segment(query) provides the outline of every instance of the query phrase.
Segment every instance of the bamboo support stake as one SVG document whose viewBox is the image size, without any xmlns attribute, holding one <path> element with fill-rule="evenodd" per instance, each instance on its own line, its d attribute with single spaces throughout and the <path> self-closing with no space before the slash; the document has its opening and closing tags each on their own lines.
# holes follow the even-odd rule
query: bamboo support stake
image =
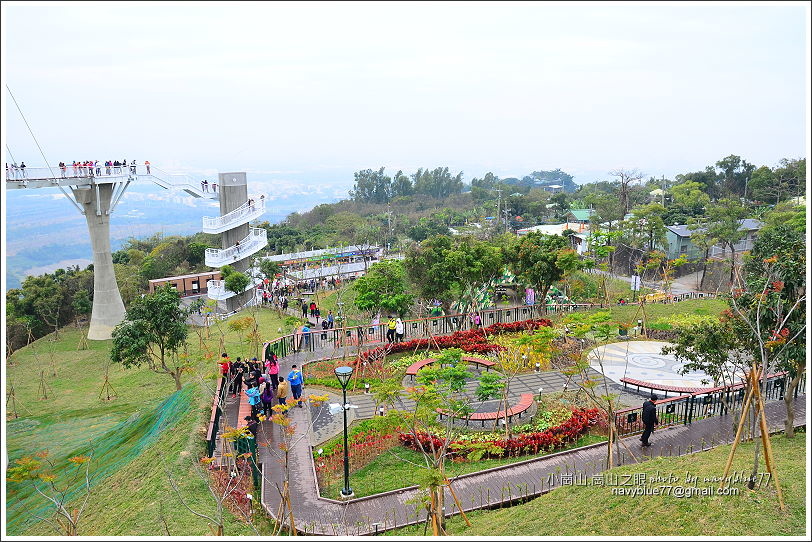
<svg viewBox="0 0 812 542">
<path fill-rule="evenodd" d="M 452 486 L 450 481 L 446 478 L 446 484 L 459 510 L 461 515 L 465 521 L 468 527 L 471 527 L 471 524 L 467 516 L 464 511 L 460 502 Z"/>
<path fill-rule="evenodd" d="M 760 416 L 761 437 L 764 448 L 764 454 L 766 466 L 774 481 L 779 502 L 780 508 L 782 511 L 786 509 L 776 470 L 774 464 L 769 429 L 767 424 L 765 410 L 760 390 L 756 385 L 755 391 L 757 402 L 757 410 L 759 410 Z"/>
<path fill-rule="evenodd" d="M 750 386 L 745 397 L 742 409 L 742 414 L 739 423 L 725 467 L 719 489 L 724 489 L 726 482 L 726 478 L 728 477 L 732 464 L 736 449 L 740 441 L 741 435 L 746 419 L 745 413 L 747 412 L 753 395 L 753 382 L 758 381 L 752 377 L 756 374 L 755 367 L 748 376 Z"/>
</svg>

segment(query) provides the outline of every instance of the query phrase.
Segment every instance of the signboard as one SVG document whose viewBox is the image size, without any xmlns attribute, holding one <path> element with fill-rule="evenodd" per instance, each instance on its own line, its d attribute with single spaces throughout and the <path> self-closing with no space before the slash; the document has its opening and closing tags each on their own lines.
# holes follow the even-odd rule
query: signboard
<svg viewBox="0 0 812 542">
<path fill-rule="evenodd" d="M 636 275 L 635 274 L 632 278 L 631 289 L 634 291 L 639 291 L 641 286 L 641 281 L 640 276 Z"/>
</svg>

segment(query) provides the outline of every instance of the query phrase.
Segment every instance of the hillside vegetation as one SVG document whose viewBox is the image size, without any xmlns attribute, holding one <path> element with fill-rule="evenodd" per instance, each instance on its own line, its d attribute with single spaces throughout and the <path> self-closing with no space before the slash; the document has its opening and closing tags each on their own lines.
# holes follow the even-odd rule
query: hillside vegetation
<svg viewBox="0 0 812 542">
<path fill-rule="evenodd" d="M 801 536 L 805 533 L 806 503 L 805 434 L 801 433 L 792 440 L 779 435 L 773 437 L 773 446 L 787 511 L 781 512 L 773 485 L 752 492 L 743 485 L 734 485 L 741 490 L 739 495 L 678 498 L 671 496 L 651 496 L 639 497 L 612 495 L 610 486 L 564 486 L 529 502 L 506 509 L 468 514 L 473 526 L 468 527 L 459 516 L 449 520 L 449 530 L 453 535 L 476 536 L 491 536 L 495 533 L 519 536 L 740 536 L 746 534 L 752 536 Z M 706 477 L 721 476 L 730 446 L 722 446 L 709 451 L 677 458 L 657 458 L 638 465 L 629 465 L 611 470 L 617 476 L 645 473 L 649 477 L 674 475 L 679 481 L 673 485 L 684 485 L 686 473 L 699 477 L 698 487 L 719 486 L 701 481 Z M 746 443 L 737 450 L 733 466 L 734 471 L 748 471 L 752 468 L 753 443 Z M 418 535 L 424 533 L 421 525 L 397 530 L 386 534 L 399 535 Z M 758 472 L 767 472 L 763 459 Z"/>
<path fill-rule="evenodd" d="M 184 509 L 169 485 L 164 468 L 169 469 L 179 484 L 185 500 L 196 510 L 213 514 L 216 504 L 191 465 L 205 454 L 204 439 L 212 402 L 210 389 L 215 384 L 221 337 L 229 356 L 253 356 L 250 346 L 223 322 L 201 336 L 190 330 L 189 353 L 194 370 L 183 377 L 184 388 L 175 393 L 172 378 L 142 369 L 125 369 L 108 361 L 112 341 L 88 341 L 88 350 L 76 350 L 82 330 L 74 327 L 61 329 L 59 340 L 49 341 L 54 335 L 48 335 L 17 351 L 7 361 L 6 394 L 13 388 L 18 418 L 12 420 L 13 404 L 8 405 L 7 443 L 10 466 L 19 458 L 46 450 L 57 465 L 76 455 L 92 455 L 91 472 L 94 476 L 92 495 L 78 533 L 82 535 L 162 535 L 209 535 L 207 523 Z M 32 517 L 31 512 L 44 511 L 42 499 L 34 495 L 29 485 L 8 482 L 7 507 L 7 532 L 17 535 L 37 535 L 56 534 L 48 526 Z M 289 330 L 275 312 L 265 309 L 257 312 L 260 330 L 265 340 Z M 225 534 L 254 534 L 250 528 L 228 512 Z M 100 399 L 106 371 L 114 398 L 107 402 L 105 392 Z M 48 398 L 44 399 L 42 391 L 43 380 Z"/>
</svg>

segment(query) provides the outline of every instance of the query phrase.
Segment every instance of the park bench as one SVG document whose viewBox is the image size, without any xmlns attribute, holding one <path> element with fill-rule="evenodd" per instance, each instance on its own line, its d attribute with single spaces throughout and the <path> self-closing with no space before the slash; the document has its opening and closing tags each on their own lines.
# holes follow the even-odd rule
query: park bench
<svg viewBox="0 0 812 542">
<path fill-rule="evenodd" d="M 744 387 L 744 383 L 740 382 L 731 386 L 724 386 L 704 388 L 694 387 L 687 387 L 664 385 L 623 377 L 619 380 L 624 384 L 624 389 L 627 385 L 636 386 L 638 393 L 641 387 L 651 390 L 663 391 L 668 398 L 668 392 L 673 392 L 681 395 L 684 394 L 694 395 L 736 390 L 740 389 Z M 765 380 L 768 380 L 781 377 L 787 374 L 785 371 L 772 374 L 766 376 Z"/>
<path fill-rule="evenodd" d="M 507 409 L 507 411 L 502 410 L 494 412 L 487 412 L 475 413 L 466 419 L 466 426 L 471 421 L 480 421 L 483 428 L 486 421 L 491 421 L 505 418 L 506 413 L 509 421 L 512 422 L 512 417 L 517 415 L 520 419 L 522 414 L 534 404 L 534 395 L 530 393 L 526 393 L 521 395 L 518 403 Z M 449 414 L 438 407 L 437 411 L 441 418 Z"/>
</svg>

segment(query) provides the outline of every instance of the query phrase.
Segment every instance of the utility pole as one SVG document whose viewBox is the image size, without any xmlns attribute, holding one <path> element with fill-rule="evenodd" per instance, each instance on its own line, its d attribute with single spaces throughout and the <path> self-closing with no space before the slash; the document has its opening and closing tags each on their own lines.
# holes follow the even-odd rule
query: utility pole
<svg viewBox="0 0 812 542">
<path fill-rule="evenodd" d="M 495 189 L 498 195 L 497 206 L 497 211 L 496 218 L 498 222 L 501 218 L 501 194 L 502 190 L 500 189 Z"/>
<path fill-rule="evenodd" d="M 665 202 L 666 180 L 663 174 L 661 181 L 662 181 L 662 204 L 664 208 L 665 206 Z"/>
<path fill-rule="evenodd" d="M 388 255 L 389 248 L 388 248 L 391 241 L 392 234 L 391 217 L 391 207 L 390 202 L 387 202 L 387 209 L 388 231 L 388 235 L 389 239 L 387 239 L 387 253 Z"/>
</svg>

